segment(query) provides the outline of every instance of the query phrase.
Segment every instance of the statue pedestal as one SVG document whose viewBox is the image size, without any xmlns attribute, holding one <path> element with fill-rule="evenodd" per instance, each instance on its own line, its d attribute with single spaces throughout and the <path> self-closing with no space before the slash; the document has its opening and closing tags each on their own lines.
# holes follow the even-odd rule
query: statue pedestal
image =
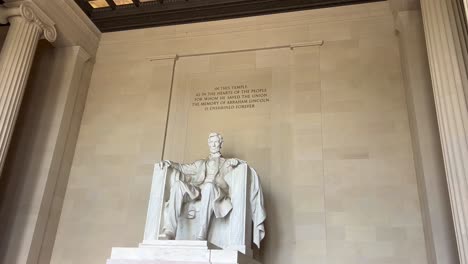
<svg viewBox="0 0 468 264">
<path fill-rule="evenodd" d="M 111 256 L 106 264 L 211 264 L 262 264 L 256 261 L 251 257 L 243 254 L 236 250 L 225 250 L 217 247 L 206 241 L 180 240 L 152 240 L 141 243 L 138 248 L 122 248 L 116 247 L 112 248 Z"/>
</svg>

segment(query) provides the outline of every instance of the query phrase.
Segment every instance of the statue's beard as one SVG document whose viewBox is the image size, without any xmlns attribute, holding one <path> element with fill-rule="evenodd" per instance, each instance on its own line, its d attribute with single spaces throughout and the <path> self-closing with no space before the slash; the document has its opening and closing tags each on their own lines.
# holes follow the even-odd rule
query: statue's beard
<svg viewBox="0 0 468 264">
<path fill-rule="evenodd" d="M 212 148 L 214 149 L 210 149 L 210 153 L 213 154 L 219 154 L 221 149 L 219 148 Z"/>
</svg>

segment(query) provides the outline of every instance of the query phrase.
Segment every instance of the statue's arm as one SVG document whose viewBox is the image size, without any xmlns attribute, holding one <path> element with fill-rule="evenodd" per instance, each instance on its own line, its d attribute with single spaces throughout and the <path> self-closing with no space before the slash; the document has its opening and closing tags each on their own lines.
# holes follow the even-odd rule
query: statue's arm
<svg viewBox="0 0 468 264">
<path fill-rule="evenodd" d="M 182 164 L 166 160 L 161 162 L 165 164 L 170 168 L 174 168 L 173 169 L 177 170 L 186 175 L 194 175 L 196 174 L 198 170 L 198 166 L 196 163 L 186 164 Z"/>
<path fill-rule="evenodd" d="M 191 164 L 176 164 L 178 165 L 178 169 L 183 173 L 187 175 L 194 175 L 196 174 L 198 170 L 198 166 L 194 163 L 189 163 Z"/>
<path fill-rule="evenodd" d="M 164 160 L 159 163 L 160 168 L 163 169 L 164 167 L 171 168 L 180 172 L 180 178 L 178 178 L 178 180 L 186 182 L 192 182 L 194 177 L 197 173 L 200 166 L 199 161 L 189 164 L 182 164 L 167 160 Z"/>
<path fill-rule="evenodd" d="M 224 165 L 225 174 L 227 174 L 229 173 L 236 168 L 241 164 L 246 164 L 246 162 L 242 160 L 235 158 L 230 158 L 232 159 L 227 159 Z"/>
</svg>

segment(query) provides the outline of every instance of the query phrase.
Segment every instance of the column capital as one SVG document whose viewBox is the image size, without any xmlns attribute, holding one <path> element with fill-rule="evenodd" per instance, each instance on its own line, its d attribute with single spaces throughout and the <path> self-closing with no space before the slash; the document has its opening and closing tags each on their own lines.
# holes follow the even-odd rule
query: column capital
<svg viewBox="0 0 468 264">
<path fill-rule="evenodd" d="M 4 4 L 3 6 L 0 6 L 0 23 L 5 24 L 9 22 L 13 17 L 21 17 L 27 21 L 35 24 L 42 29 L 43 38 L 47 39 L 50 42 L 54 42 L 57 37 L 57 33 L 54 22 L 32 2 L 28 1 L 22 1 L 20 2 L 16 2 Z"/>
</svg>

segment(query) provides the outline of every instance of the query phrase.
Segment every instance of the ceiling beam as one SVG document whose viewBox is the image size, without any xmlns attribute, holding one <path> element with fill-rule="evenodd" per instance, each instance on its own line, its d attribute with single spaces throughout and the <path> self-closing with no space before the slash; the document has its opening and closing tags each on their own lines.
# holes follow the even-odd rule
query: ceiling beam
<svg viewBox="0 0 468 264">
<path fill-rule="evenodd" d="M 207 0 L 199 1 L 177 0 L 170 1 L 158 0 L 158 4 L 149 4 L 141 2 L 139 8 L 135 3 L 129 8 L 116 8 L 115 3 L 111 0 L 106 0 L 112 8 L 95 10 L 90 15 L 91 19 L 102 32 L 106 32 L 159 26 L 198 22 L 242 17 L 277 13 L 346 5 L 365 3 L 382 1 L 386 0 L 276 0 Z M 114 5 L 113 9 L 111 3 Z"/>
<path fill-rule="evenodd" d="M 75 1 L 85 13 L 89 16 L 92 12 L 93 8 L 90 3 L 86 0 L 75 0 Z"/>
<path fill-rule="evenodd" d="M 140 3 L 141 4 L 140 0 L 132 0 L 134 4 L 136 7 L 140 7 Z"/>
<path fill-rule="evenodd" d="M 106 1 L 113 11 L 114 10 L 115 10 L 117 6 L 113 0 L 106 0 Z"/>
</svg>

